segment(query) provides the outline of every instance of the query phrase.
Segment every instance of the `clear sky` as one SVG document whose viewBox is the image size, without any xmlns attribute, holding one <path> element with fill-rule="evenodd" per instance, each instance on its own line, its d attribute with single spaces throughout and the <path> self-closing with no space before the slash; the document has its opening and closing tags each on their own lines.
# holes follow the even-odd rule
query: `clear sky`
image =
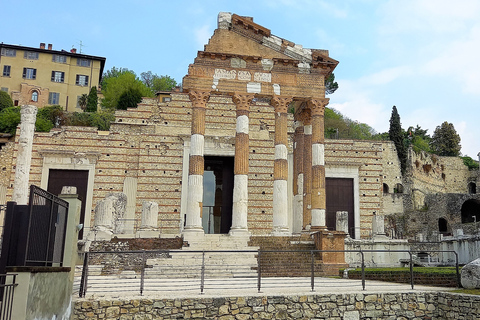
<svg viewBox="0 0 480 320">
<path fill-rule="evenodd" d="M 106 70 L 114 66 L 128 68 L 139 74 L 145 71 L 171 76 L 180 82 L 196 56 L 197 51 L 202 50 L 216 27 L 217 15 L 222 11 L 253 17 L 255 22 L 271 30 L 273 34 L 308 48 L 329 49 L 331 57 L 340 62 L 334 73 L 340 88 L 330 98 L 330 106 L 351 119 L 367 123 L 380 133 L 388 130 L 392 106 L 397 105 L 403 128 L 419 125 L 433 135 L 434 128 L 445 121 L 452 122 L 461 137 L 462 153 L 476 159 L 480 148 L 477 142 L 480 135 L 479 115 L 480 89 L 480 0 L 337 0 L 243 0 L 227 1 L 213 0 L 191 1 L 128 0 L 106 1 L 62 1 L 0 0 L 2 11 L 0 39 L 4 43 L 38 47 L 40 42 L 52 43 L 55 50 L 76 48 L 86 54 L 106 57 Z"/>
</svg>

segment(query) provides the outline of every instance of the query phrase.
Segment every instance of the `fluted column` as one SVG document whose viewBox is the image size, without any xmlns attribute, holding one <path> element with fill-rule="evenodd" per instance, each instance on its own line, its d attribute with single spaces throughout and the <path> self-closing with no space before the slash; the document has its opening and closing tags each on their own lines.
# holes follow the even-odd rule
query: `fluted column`
<svg viewBox="0 0 480 320">
<path fill-rule="evenodd" d="M 303 230 L 308 230 L 311 226 L 311 197 L 312 175 L 312 132 L 311 115 L 310 110 L 305 110 L 303 116 L 304 129 L 303 160 L 304 168 L 303 173 L 303 183 L 304 181 L 303 190 Z"/>
<path fill-rule="evenodd" d="M 304 131 L 303 122 L 299 119 L 295 119 L 296 126 L 294 135 L 293 158 L 294 158 L 293 165 L 293 191 L 294 195 L 293 204 L 293 232 L 296 233 L 301 232 L 303 228 L 303 200 L 304 178 L 303 169 L 304 171 Z"/>
<path fill-rule="evenodd" d="M 293 99 L 290 97 L 274 96 L 271 101 L 275 109 L 275 149 L 274 172 L 273 199 L 273 235 L 289 235 L 288 220 L 288 186 L 287 182 L 288 176 L 288 163 L 287 158 L 288 154 L 287 145 L 288 140 L 287 131 L 287 114 L 288 106 Z"/>
<path fill-rule="evenodd" d="M 329 99 L 310 99 L 308 102 L 312 116 L 312 205 L 311 209 L 312 223 L 312 229 L 326 229 L 326 203 L 325 180 L 324 139 L 324 113 L 325 107 L 328 103 Z"/>
<path fill-rule="evenodd" d="M 203 185 L 204 163 L 204 145 L 205 123 L 205 118 L 206 104 L 209 98 L 209 92 L 190 91 L 189 96 L 192 103 L 192 115 L 191 142 L 189 160 L 188 193 L 185 232 L 203 232 L 202 221 L 203 197 Z"/>
<path fill-rule="evenodd" d="M 244 235 L 248 234 L 247 217 L 248 219 L 248 184 L 249 162 L 249 111 L 250 105 L 254 97 L 252 94 L 235 94 L 232 99 L 236 106 L 236 128 L 235 147 L 234 170 L 233 210 L 232 215 L 232 225 L 230 231 L 230 235 Z"/>
</svg>

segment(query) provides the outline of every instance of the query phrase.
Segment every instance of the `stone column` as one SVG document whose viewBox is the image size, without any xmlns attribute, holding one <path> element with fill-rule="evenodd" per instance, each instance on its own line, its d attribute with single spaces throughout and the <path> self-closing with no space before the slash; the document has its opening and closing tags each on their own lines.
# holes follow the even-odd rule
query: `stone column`
<svg viewBox="0 0 480 320">
<path fill-rule="evenodd" d="M 21 107 L 21 114 L 20 133 L 18 143 L 18 149 L 16 161 L 16 168 L 15 173 L 14 188 L 12 197 L 12 201 L 16 202 L 19 205 L 28 205 L 29 187 L 29 174 L 31 163 L 32 153 L 32 149 L 34 134 L 37 110 L 37 107 L 30 105 L 25 105 Z"/>
<path fill-rule="evenodd" d="M 288 141 L 287 128 L 287 116 L 288 106 L 293 99 L 289 97 L 276 96 L 272 98 L 272 104 L 275 109 L 275 149 L 274 172 L 273 199 L 273 234 L 279 236 L 289 234 L 288 221 L 288 192 L 287 194 L 288 166 L 287 156 L 288 154 L 287 145 Z"/>
<path fill-rule="evenodd" d="M 312 175 L 312 133 L 311 116 L 309 112 L 305 111 L 304 118 L 304 143 L 303 147 L 304 153 L 303 157 L 304 171 L 303 180 L 304 184 L 303 197 L 303 230 L 309 230 L 311 226 L 311 197 Z"/>
<path fill-rule="evenodd" d="M 250 105 L 254 97 L 252 94 L 235 94 L 232 99 L 236 106 L 237 113 L 236 126 L 235 148 L 234 169 L 234 180 L 233 201 L 232 224 L 230 231 L 230 235 L 248 235 L 248 229 L 247 223 L 248 213 L 248 184 L 249 162 L 249 111 Z"/>
<path fill-rule="evenodd" d="M 137 233 L 138 238 L 153 238 L 159 236 L 158 227 L 158 205 L 156 202 L 148 201 L 142 201 L 142 208 L 141 225 Z"/>
<path fill-rule="evenodd" d="M 325 182 L 324 140 L 324 113 L 325 107 L 328 103 L 329 99 L 309 99 L 308 103 L 312 116 L 312 189 L 311 211 L 312 223 L 312 228 L 317 230 L 322 229 L 326 229 L 326 205 Z"/>
<path fill-rule="evenodd" d="M 301 232 L 303 228 L 303 202 L 304 180 L 303 167 L 304 169 L 304 130 L 303 123 L 297 119 L 296 126 L 294 136 L 294 147 L 293 154 L 294 152 L 293 171 L 293 191 L 294 195 L 293 206 L 293 215 L 294 219 L 293 228 L 293 232 L 296 233 Z"/>
<path fill-rule="evenodd" d="M 336 214 L 336 231 L 340 231 L 345 232 L 348 236 L 348 212 L 346 211 L 337 211 Z"/>
<path fill-rule="evenodd" d="M 202 220 L 203 198 L 203 185 L 204 163 L 204 146 L 205 120 L 206 104 L 209 98 L 209 92 L 190 91 L 189 96 L 192 103 L 192 117 L 191 142 L 189 160 L 188 192 L 187 201 L 186 224 L 184 232 L 188 232 L 203 233 Z"/>
</svg>

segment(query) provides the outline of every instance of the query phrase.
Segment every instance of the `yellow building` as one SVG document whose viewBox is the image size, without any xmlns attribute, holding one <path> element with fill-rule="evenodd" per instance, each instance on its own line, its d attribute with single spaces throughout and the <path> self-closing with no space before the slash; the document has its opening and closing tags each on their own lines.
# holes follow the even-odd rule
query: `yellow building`
<svg viewBox="0 0 480 320">
<path fill-rule="evenodd" d="M 47 48 L 44 43 L 40 43 L 40 48 L 27 47 L 0 43 L 0 69 L 2 73 L 0 79 L 0 89 L 9 93 L 15 105 L 21 105 L 28 104 L 40 107 L 47 105 L 59 105 L 68 111 L 79 111 L 78 98 L 83 94 L 88 94 L 93 86 L 99 87 L 106 59 L 107 58 L 76 53 L 76 48 L 69 51 L 63 50 L 59 51 L 53 50 L 50 43 Z"/>
</svg>

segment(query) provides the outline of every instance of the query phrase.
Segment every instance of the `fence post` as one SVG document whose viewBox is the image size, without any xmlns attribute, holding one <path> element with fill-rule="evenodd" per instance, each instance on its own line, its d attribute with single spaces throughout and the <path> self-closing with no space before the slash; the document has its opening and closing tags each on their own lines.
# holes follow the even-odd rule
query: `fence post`
<svg viewBox="0 0 480 320">
<path fill-rule="evenodd" d="M 455 255 L 456 265 L 456 272 L 457 284 L 457 288 L 461 288 L 462 287 L 461 283 L 461 279 L 459 269 L 458 257 L 458 253 L 455 251 L 453 251 Z"/>
<path fill-rule="evenodd" d="M 79 293 L 79 297 L 85 297 L 85 296 L 87 289 L 88 268 L 89 251 L 88 253 L 88 251 L 84 253 L 84 258 L 82 272 L 80 284 Z"/>
<path fill-rule="evenodd" d="M 203 249 L 202 254 L 202 258 L 201 275 L 201 285 L 200 283 L 201 294 L 205 293 L 204 292 L 204 288 L 205 266 L 205 252 Z"/>
<path fill-rule="evenodd" d="M 362 284 L 362 290 L 365 290 L 365 271 L 364 254 L 363 252 L 360 248 L 361 260 L 361 268 Z"/>
<path fill-rule="evenodd" d="M 410 258 L 410 278 L 411 288 L 414 289 L 414 285 L 413 272 L 413 261 L 412 252 L 410 251 L 408 251 Z"/>
<path fill-rule="evenodd" d="M 144 277 L 145 269 L 146 259 L 146 255 L 145 250 L 143 250 L 142 255 L 142 259 L 141 274 L 140 289 L 140 293 L 141 297 L 143 295 L 144 287 Z"/>
<path fill-rule="evenodd" d="M 258 252 L 257 261 L 257 283 L 258 293 L 262 292 L 261 291 L 261 251 L 259 248 Z"/>
<path fill-rule="evenodd" d="M 311 250 L 311 291 L 314 292 L 314 258 L 315 258 L 314 256 L 314 252 L 315 251 Z"/>
</svg>

